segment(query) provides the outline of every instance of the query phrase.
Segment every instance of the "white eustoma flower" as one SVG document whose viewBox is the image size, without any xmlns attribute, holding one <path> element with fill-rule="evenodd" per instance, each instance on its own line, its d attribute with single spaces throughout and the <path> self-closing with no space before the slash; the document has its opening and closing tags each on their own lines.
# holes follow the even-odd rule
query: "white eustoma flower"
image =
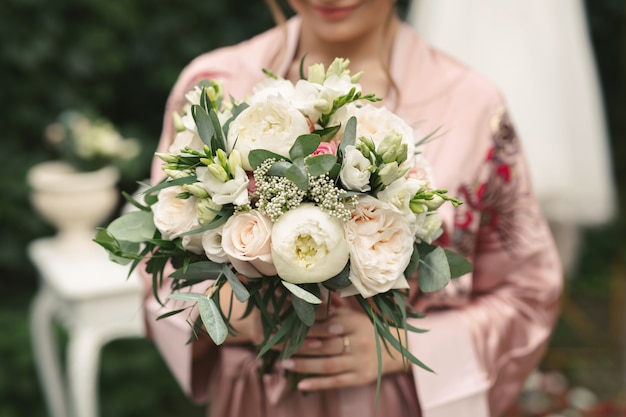
<svg viewBox="0 0 626 417">
<path fill-rule="evenodd" d="M 412 167 L 414 160 L 413 156 L 415 152 L 415 142 L 413 129 L 405 121 L 385 107 L 377 107 L 370 104 L 358 105 L 351 103 L 344 107 L 345 110 L 339 113 L 331 119 L 331 126 L 343 120 L 348 120 L 351 116 L 355 116 L 357 120 L 356 138 L 363 136 L 372 140 L 376 147 L 393 131 L 397 132 L 402 138 L 402 143 L 407 144 L 407 161 L 400 165 L 400 169 L 406 169 Z M 343 135 L 343 131 L 339 131 L 339 136 Z"/>
<path fill-rule="evenodd" d="M 176 197 L 185 190 L 181 187 L 177 186 L 172 186 L 160 190 L 158 196 L 158 201 L 151 206 L 153 213 L 155 227 L 161 232 L 163 239 L 172 240 L 179 235 L 194 229 L 197 225 L 196 204 L 196 197 L 191 197 L 184 199 Z"/>
<path fill-rule="evenodd" d="M 236 166 L 234 178 L 224 181 L 214 176 L 211 170 L 206 167 L 198 167 L 196 170 L 197 177 L 209 194 L 214 203 L 220 205 L 230 204 L 241 205 L 248 203 L 248 188 L 249 178 L 245 171 L 241 166 Z"/>
<path fill-rule="evenodd" d="M 184 130 L 177 133 L 173 142 L 169 147 L 168 152 L 175 155 L 180 154 L 182 150 L 186 147 L 193 149 L 202 149 L 204 145 L 199 135 L 195 132 L 188 130 Z"/>
<path fill-rule="evenodd" d="M 342 222 L 312 203 L 304 203 L 297 208 L 289 211 L 279 217 L 273 225 L 271 244 L 273 261 L 279 276 L 286 281 L 297 284 L 322 282 L 340 273 L 345 266 L 349 258 L 349 250 L 344 238 Z"/>
<path fill-rule="evenodd" d="M 391 183 L 388 187 L 377 194 L 377 198 L 382 201 L 390 204 L 406 217 L 407 221 L 411 226 L 412 230 L 415 229 L 417 220 L 415 213 L 411 210 L 410 205 L 411 200 L 419 190 L 423 188 L 427 183 L 423 181 L 412 178 L 401 178 Z"/>
<path fill-rule="evenodd" d="M 405 216 L 394 207 L 389 204 L 370 196 L 361 196 L 350 220 L 345 223 L 344 231 L 350 250 L 350 272 L 349 279 L 356 290 L 364 297 L 370 297 L 387 291 L 393 288 L 408 288 L 408 284 L 404 275 L 404 271 L 408 265 L 413 251 L 413 235 L 409 229 Z"/>
<path fill-rule="evenodd" d="M 340 180 L 347 190 L 364 192 L 369 191 L 371 187 L 369 182 L 371 174 L 370 168 L 371 164 L 370 160 L 365 157 L 355 146 L 351 145 L 345 147 L 345 152 L 340 171 Z"/>
<path fill-rule="evenodd" d="M 310 133 L 309 125 L 306 118 L 288 102 L 276 97 L 269 97 L 266 101 L 252 104 L 238 115 L 238 116 L 230 125 L 228 133 L 228 144 L 231 149 L 235 148 L 240 151 L 244 169 L 250 172 L 251 168 L 248 159 L 248 155 L 251 150 L 262 148 L 285 157 L 289 157 L 289 150 L 298 136 Z"/>
<path fill-rule="evenodd" d="M 228 258 L 223 248 L 222 240 L 223 232 L 223 226 L 217 228 L 206 230 L 202 235 L 202 245 L 204 252 L 208 259 L 214 262 L 219 263 L 223 263 L 228 261 Z"/>
</svg>

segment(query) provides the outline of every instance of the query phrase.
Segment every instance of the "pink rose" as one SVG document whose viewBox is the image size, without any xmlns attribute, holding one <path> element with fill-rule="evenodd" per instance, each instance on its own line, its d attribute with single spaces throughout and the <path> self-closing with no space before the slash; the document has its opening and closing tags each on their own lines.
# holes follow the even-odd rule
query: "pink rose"
<svg viewBox="0 0 626 417">
<path fill-rule="evenodd" d="M 337 146 L 334 143 L 330 142 L 321 142 L 316 151 L 315 151 L 310 155 L 313 156 L 324 154 L 330 154 L 335 155 L 337 150 Z"/>
<path fill-rule="evenodd" d="M 222 246 L 226 255 L 237 271 L 251 278 L 276 275 L 277 273 L 272 261 L 271 250 L 271 239 L 272 223 L 268 217 L 256 210 L 242 212 L 232 215 L 224 225 L 222 233 Z"/>
</svg>

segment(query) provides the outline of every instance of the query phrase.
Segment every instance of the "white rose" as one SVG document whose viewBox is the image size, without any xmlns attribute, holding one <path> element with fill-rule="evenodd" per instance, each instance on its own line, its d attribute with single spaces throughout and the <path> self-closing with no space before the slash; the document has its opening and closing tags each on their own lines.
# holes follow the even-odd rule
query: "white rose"
<svg viewBox="0 0 626 417">
<path fill-rule="evenodd" d="M 345 147 L 345 153 L 340 172 L 340 179 L 344 186 L 349 190 L 364 192 L 369 191 L 371 187 L 369 182 L 371 174 L 369 170 L 371 163 L 355 146 L 351 145 Z"/>
<path fill-rule="evenodd" d="M 404 276 L 404 271 L 408 265 L 413 251 L 413 237 L 403 214 L 389 204 L 370 196 L 361 196 L 350 220 L 345 223 L 344 232 L 350 248 L 350 280 L 358 292 L 364 297 L 368 297 L 385 292 L 393 288 L 408 288 L 408 284 Z"/>
<path fill-rule="evenodd" d="M 190 197 L 186 199 L 177 198 L 178 194 L 184 192 L 183 188 L 179 186 L 172 186 L 160 190 L 158 196 L 158 201 L 151 206 L 154 217 L 154 223 L 156 227 L 161 233 L 163 239 L 169 240 L 173 240 L 176 236 L 191 230 L 197 225 L 196 204 L 196 197 Z"/>
<path fill-rule="evenodd" d="M 283 280 L 293 283 L 313 283 L 322 282 L 333 277 L 342 271 L 349 258 L 349 250 L 343 235 L 342 224 L 340 220 L 331 216 L 320 208 L 311 203 L 304 203 L 297 208 L 289 211 L 279 217 L 274 224 L 272 231 L 272 258 L 278 274 Z"/>
<path fill-rule="evenodd" d="M 272 261 L 271 248 L 270 244 L 272 224 L 269 218 L 257 210 L 233 214 L 223 226 L 222 237 L 222 247 L 228 258 L 238 272 L 252 278 L 277 275 Z"/>
<path fill-rule="evenodd" d="M 287 102 L 271 96 L 266 102 L 255 103 L 240 113 L 238 117 L 231 123 L 228 133 L 228 143 L 231 149 L 235 147 L 241 154 L 243 167 L 247 170 L 251 170 L 248 158 L 249 151 L 260 148 L 268 150 L 285 157 L 289 157 L 289 150 L 298 136 L 310 133 L 309 125 L 305 117 L 296 109 Z"/>
<path fill-rule="evenodd" d="M 223 248 L 222 242 L 223 230 L 223 226 L 217 228 L 206 230 L 202 235 L 202 245 L 204 252 L 208 259 L 214 262 L 219 263 L 223 263 L 228 261 L 228 258 Z"/>
<path fill-rule="evenodd" d="M 217 178 L 205 167 L 200 167 L 196 169 L 196 174 L 198 178 L 211 197 L 212 201 L 218 205 L 222 205 L 231 203 L 237 205 L 242 205 L 248 203 L 248 187 L 249 179 L 243 167 L 237 166 L 235 170 L 235 177 L 225 182 Z"/>
<path fill-rule="evenodd" d="M 347 121 L 351 116 L 355 116 L 357 120 L 356 138 L 363 136 L 371 139 L 377 147 L 384 139 L 388 134 L 394 131 L 401 135 L 403 143 L 407 144 L 407 161 L 400 165 L 401 168 L 411 167 L 414 162 L 413 157 L 415 150 L 415 143 L 413 130 L 405 121 L 385 107 L 378 107 L 368 104 L 361 106 L 352 103 L 344 107 L 346 111 L 336 115 L 342 118 L 330 124 L 332 125 L 344 120 Z M 342 130 L 339 135 L 343 134 Z"/>
</svg>

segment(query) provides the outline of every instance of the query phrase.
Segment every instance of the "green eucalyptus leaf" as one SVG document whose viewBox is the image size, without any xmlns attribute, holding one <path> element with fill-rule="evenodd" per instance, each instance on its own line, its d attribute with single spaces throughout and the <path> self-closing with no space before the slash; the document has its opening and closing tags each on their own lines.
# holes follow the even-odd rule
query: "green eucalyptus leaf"
<svg viewBox="0 0 626 417">
<path fill-rule="evenodd" d="M 221 345 L 225 340 L 228 335 L 228 329 L 220 310 L 214 300 L 205 296 L 203 300 L 199 300 L 198 305 L 201 319 L 208 333 L 213 341 L 217 345 Z"/>
<path fill-rule="evenodd" d="M 282 160 L 274 163 L 270 168 L 267 173 L 267 174 L 271 176 L 275 176 L 284 177 L 286 174 L 287 169 L 293 164 L 290 161 Z"/>
<path fill-rule="evenodd" d="M 141 243 L 150 239 L 154 236 L 156 228 L 154 224 L 152 212 L 142 211 L 132 211 L 121 216 L 112 221 L 107 228 L 108 233 L 110 234 L 119 241 L 124 241 Z"/>
<path fill-rule="evenodd" d="M 307 166 L 309 174 L 312 176 L 319 176 L 327 173 L 335 166 L 337 159 L 335 155 L 329 154 L 320 154 L 306 159 L 305 162 Z"/>
<path fill-rule="evenodd" d="M 282 280 L 282 284 L 295 296 L 310 304 L 321 304 L 322 300 L 315 295 L 296 284 L 295 284 Z"/>
<path fill-rule="evenodd" d="M 192 115 L 196 125 L 198 133 L 204 144 L 210 147 L 213 154 L 213 151 L 211 147 L 212 143 L 212 139 L 215 134 L 215 130 L 213 124 L 209 115 L 205 109 L 198 105 L 192 105 Z"/>
<path fill-rule="evenodd" d="M 202 281 L 210 279 L 215 279 L 222 273 L 222 264 L 216 263 L 208 260 L 188 264 L 186 267 L 182 267 L 173 272 L 170 277 L 177 279 L 181 279 L 197 281 Z"/>
<path fill-rule="evenodd" d="M 315 321 L 315 309 L 314 305 L 307 302 L 298 297 L 291 297 L 291 301 L 295 311 L 297 315 L 304 324 L 309 327 L 313 325 Z"/>
<path fill-rule="evenodd" d="M 224 134 L 227 138 L 229 129 L 231 122 L 236 119 L 242 111 L 249 107 L 249 104 L 244 102 L 236 105 L 232 108 L 231 112 L 232 116 L 225 122 L 223 128 Z M 232 96 L 231 98 L 231 103 L 232 101 Z"/>
<path fill-rule="evenodd" d="M 461 255 L 451 250 L 445 249 L 445 253 L 448 261 L 451 275 L 451 278 L 457 278 L 470 272 L 473 270 L 473 266 L 471 262 Z"/>
<path fill-rule="evenodd" d="M 420 289 L 425 292 L 432 292 L 437 291 L 445 287 L 449 282 L 451 277 L 450 270 L 444 249 L 440 247 L 436 247 L 435 249 L 425 255 L 421 256 L 418 272 L 418 279 Z"/>
<path fill-rule="evenodd" d="M 292 161 L 299 158 L 303 158 L 309 155 L 318 149 L 319 145 L 321 141 L 319 135 L 315 134 L 305 134 L 297 137 L 289 151 L 289 154 Z"/>
<path fill-rule="evenodd" d="M 291 181 L 299 188 L 304 191 L 309 190 L 309 182 L 308 173 L 303 159 L 296 159 L 291 166 L 287 169 L 285 173 L 285 177 Z"/>
<path fill-rule="evenodd" d="M 254 149 L 249 152 L 248 157 L 248 161 L 253 170 L 257 168 L 264 162 L 268 159 L 275 159 L 276 161 L 289 160 L 283 156 L 267 150 L 261 149 Z"/>
</svg>

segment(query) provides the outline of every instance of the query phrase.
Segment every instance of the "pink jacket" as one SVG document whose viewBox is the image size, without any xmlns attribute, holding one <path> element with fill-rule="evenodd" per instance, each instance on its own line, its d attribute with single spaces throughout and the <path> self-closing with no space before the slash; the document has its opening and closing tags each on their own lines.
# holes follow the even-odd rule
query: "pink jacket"
<svg viewBox="0 0 626 417">
<path fill-rule="evenodd" d="M 440 127 L 440 137 L 426 145 L 424 152 L 432 164 L 437 187 L 446 189 L 466 203 L 456 209 L 444 208 L 445 242 L 469 258 L 474 264 L 474 272 L 454 281 L 439 293 L 428 296 L 415 292 L 413 302 L 428 312 L 427 318 L 415 320 L 414 326 L 430 329 L 426 334 L 410 334 L 409 349 L 437 373 L 431 374 L 415 366 L 412 373 L 384 377 L 378 416 L 497 416 L 513 401 L 525 379 L 541 358 L 557 316 L 562 285 L 562 272 L 553 241 L 533 193 L 522 151 L 498 90 L 486 79 L 443 54 L 432 49 L 406 25 L 397 32 L 392 51 L 391 74 L 400 91 L 399 96 L 385 97 L 385 103 L 416 129 L 418 138 Z M 211 415 L 222 417 L 257 416 L 287 417 L 296 410 L 300 416 L 372 416 L 374 386 L 370 386 L 305 395 L 291 392 L 280 374 L 258 377 L 254 352 L 245 348 L 228 346 L 214 347 L 210 356 L 194 354 L 194 344 L 186 344 L 192 334 L 185 315 L 181 314 L 156 322 L 155 318 L 174 306 L 160 307 L 147 287 L 145 306 L 149 333 L 184 391 L 196 401 L 211 401 Z M 219 49 L 196 58 L 182 72 L 168 100 L 159 151 L 166 151 L 173 137 L 171 112 L 183 104 L 185 92 L 200 79 L 209 77 L 223 80 L 228 94 L 241 99 L 264 77 L 262 67 L 284 76 L 295 54 L 300 25 L 299 18 L 292 18 L 284 30 L 276 28 L 235 46 Z M 162 179 L 162 174 L 157 161 L 153 167 L 153 180 Z"/>
</svg>

